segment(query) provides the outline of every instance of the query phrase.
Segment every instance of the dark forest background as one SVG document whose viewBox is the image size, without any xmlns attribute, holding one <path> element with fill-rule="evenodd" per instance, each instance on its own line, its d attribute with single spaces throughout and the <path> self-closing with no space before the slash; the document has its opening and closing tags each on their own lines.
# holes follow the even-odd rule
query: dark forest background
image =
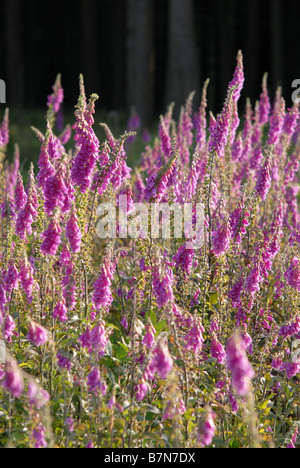
<svg viewBox="0 0 300 468">
<path fill-rule="evenodd" d="M 108 111 L 130 111 L 133 105 L 140 115 L 144 125 L 148 125 L 173 101 L 181 105 L 191 90 L 197 90 L 196 101 L 200 99 L 200 90 L 206 78 L 210 78 L 208 98 L 210 111 L 218 112 L 222 106 L 227 85 L 231 78 L 235 65 L 235 57 L 239 49 L 243 50 L 246 80 L 242 100 L 249 98 L 254 102 L 259 94 L 263 74 L 268 71 L 270 92 L 274 94 L 278 85 L 282 86 L 287 105 L 291 105 L 292 81 L 300 77 L 300 53 L 299 34 L 300 0 L 74 0 L 70 1 L 58 0 L 0 0 L 0 78 L 7 82 L 7 106 L 27 109 L 45 106 L 47 97 L 58 73 L 62 74 L 62 82 L 65 92 L 65 106 L 74 107 L 78 96 L 78 75 L 84 73 L 87 93 L 97 92 L 101 100 L 99 105 Z"/>
</svg>

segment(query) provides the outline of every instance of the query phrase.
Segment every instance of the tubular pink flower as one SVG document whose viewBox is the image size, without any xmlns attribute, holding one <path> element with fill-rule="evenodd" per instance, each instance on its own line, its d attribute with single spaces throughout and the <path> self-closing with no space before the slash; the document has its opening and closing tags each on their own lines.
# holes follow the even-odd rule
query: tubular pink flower
<svg viewBox="0 0 300 468">
<path fill-rule="evenodd" d="M 269 192 L 271 185 L 272 181 L 271 174 L 271 164 L 272 158 L 270 152 L 267 156 L 265 161 L 261 167 L 258 177 L 255 189 L 258 194 L 263 201 L 267 199 L 266 198 Z"/>
<path fill-rule="evenodd" d="M 19 171 L 18 172 L 17 185 L 16 185 L 14 201 L 15 205 L 15 209 L 16 213 L 17 213 L 24 209 L 27 200 L 27 196 L 24 188 L 22 175 L 21 175 Z"/>
<path fill-rule="evenodd" d="M 166 341 L 161 341 L 154 350 L 151 365 L 156 373 L 157 373 L 158 377 L 165 380 L 173 368 L 173 360 L 169 353 L 168 346 Z"/>
<path fill-rule="evenodd" d="M 10 262 L 8 269 L 4 278 L 4 284 L 6 292 L 8 296 L 11 294 L 14 289 L 18 289 L 19 283 L 19 274 L 18 270 L 14 264 Z"/>
<path fill-rule="evenodd" d="M 33 321 L 31 321 L 29 325 L 28 333 L 27 335 L 27 339 L 32 342 L 35 346 L 39 347 L 44 345 L 49 339 L 48 331 L 42 326 Z"/>
<path fill-rule="evenodd" d="M 200 319 L 194 319 L 190 326 L 190 330 L 186 336 L 184 338 L 185 344 L 184 348 L 187 350 L 193 350 L 193 353 L 197 356 L 202 349 L 204 341 L 204 336 L 203 336 L 205 331 L 204 328 L 201 323 Z"/>
<path fill-rule="evenodd" d="M 255 374 L 252 367 L 247 358 L 246 351 L 246 343 L 239 334 L 233 334 L 229 339 L 226 348 L 226 364 L 228 369 L 231 373 L 232 377 L 232 385 L 235 390 L 240 396 L 244 397 L 249 393 L 251 380 Z"/>
<path fill-rule="evenodd" d="M 66 323 L 68 319 L 68 313 L 65 301 L 64 299 L 61 299 L 58 303 L 54 309 L 53 313 L 53 317 L 54 319 L 58 319 L 61 323 Z"/>
<path fill-rule="evenodd" d="M 82 234 L 78 224 L 78 220 L 75 207 L 73 208 L 69 219 L 66 226 L 66 236 L 70 244 L 71 250 L 74 252 L 72 253 L 76 253 L 80 252 L 81 246 L 81 244 Z"/>
<path fill-rule="evenodd" d="M 10 359 L 6 362 L 5 369 L 5 374 L 4 379 L 2 382 L 2 386 L 13 395 L 14 398 L 20 398 L 24 390 L 24 382 L 22 373 L 17 364 L 17 363 L 14 359 Z"/>
<path fill-rule="evenodd" d="M 94 122 L 93 115 L 95 111 L 95 102 L 99 97 L 95 94 L 92 95 L 88 104 L 87 105 L 84 89 L 83 80 L 82 76 L 80 86 L 81 86 L 80 95 L 75 114 L 76 118 L 76 122 L 73 126 L 75 133 L 74 139 L 76 144 L 77 153 L 72 165 L 71 174 L 72 180 L 75 185 L 79 186 L 82 193 L 86 193 L 91 186 L 93 179 L 95 167 L 100 155 L 99 153 L 100 145 L 92 126 Z"/>
<path fill-rule="evenodd" d="M 278 142 L 280 138 L 284 123 L 285 117 L 285 102 L 283 98 L 277 100 L 274 106 L 272 114 L 270 118 L 270 125 L 269 134 L 267 142 L 267 145 L 276 145 Z"/>
<path fill-rule="evenodd" d="M 175 255 L 174 255 L 173 259 L 175 262 L 176 269 L 181 268 L 187 278 L 191 273 L 192 268 L 194 260 L 194 255 L 195 253 L 193 249 L 187 249 L 185 244 L 179 248 L 179 249 Z"/>
<path fill-rule="evenodd" d="M 208 146 L 208 154 L 217 154 L 219 158 L 223 158 L 226 146 L 230 132 L 231 124 L 231 120 L 233 113 L 234 108 L 233 105 L 233 91 L 230 89 L 227 96 L 223 109 L 220 115 L 219 115 L 215 124 L 211 125 L 211 132 L 209 141 Z"/>
<path fill-rule="evenodd" d="M 38 186 L 44 188 L 46 182 L 48 178 L 49 178 L 55 174 L 55 170 L 53 165 L 50 159 L 49 150 L 49 142 L 51 133 L 51 129 L 48 127 L 45 137 L 42 144 L 38 162 L 39 171 L 37 176 Z"/>
<path fill-rule="evenodd" d="M 9 142 L 9 111 L 10 110 L 6 109 L 3 120 L 0 127 L 0 148 L 6 146 Z"/>
<path fill-rule="evenodd" d="M 173 275 L 171 270 L 167 266 L 163 272 L 159 266 L 155 266 L 153 270 L 153 289 L 157 299 L 157 304 L 160 309 L 167 305 L 168 302 L 173 302 L 174 299 L 173 294 Z"/>
<path fill-rule="evenodd" d="M 237 63 L 232 80 L 229 85 L 229 89 L 235 88 L 233 92 L 233 101 L 237 103 L 240 97 L 242 89 L 243 89 L 245 79 L 244 75 L 243 56 L 241 51 L 239 51 L 236 58 L 237 62 Z"/>
<path fill-rule="evenodd" d="M 213 233 L 212 238 L 212 252 L 217 256 L 219 256 L 223 254 L 229 249 L 232 232 L 229 219 L 223 224 Z"/>
<path fill-rule="evenodd" d="M 173 154 L 165 165 L 165 166 L 160 169 L 157 173 L 153 175 L 148 178 L 146 187 L 144 193 L 144 200 L 147 202 L 154 202 L 159 203 L 163 198 L 167 190 L 168 184 L 171 177 L 175 169 L 176 163 L 178 157 L 178 153 L 174 151 Z"/>
<path fill-rule="evenodd" d="M 21 262 L 20 266 L 19 267 L 19 279 L 22 287 L 26 295 L 28 302 L 31 303 L 32 301 L 32 296 L 34 288 L 36 284 L 34 278 L 34 269 L 31 264 L 27 261 L 26 257 L 25 260 Z"/>
<path fill-rule="evenodd" d="M 291 265 L 285 273 L 285 277 L 287 281 L 290 286 L 298 291 L 300 291 L 300 266 L 299 262 L 300 262 L 299 258 L 295 256 L 292 261 Z"/>
<path fill-rule="evenodd" d="M 24 207 L 18 214 L 16 222 L 16 234 L 24 241 L 26 237 L 26 233 L 31 236 L 32 232 L 32 225 L 37 218 L 38 214 L 37 210 L 38 208 L 38 199 L 33 168 L 33 164 L 29 170 L 28 185 L 26 191 L 27 199 Z"/>
<path fill-rule="evenodd" d="M 101 392 L 103 396 L 104 395 L 106 394 L 106 388 L 105 384 L 101 382 L 101 377 L 99 369 L 94 367 L 87 377 L 87 381 L 88 391 L 91 393 L 99 394 L 97 393 Z"/>
<path fill-rule="evenodd" d="M 111 292 L 111 286 L 114 273 L 114 266 L 110 259 L 105 259 L 103 264 L 99 278 L 95 281 L 94 286 L 94 292 L 93 296 L 92 301 L 96 308 L 97 309 L 104 308 L 108 308 L 111 304 L 113 299 Z"/>
<path fill-rule="evenodd" d="M 271 109 L 271 105 L 267 87 L 267 74 L 265 74 L 263 78 L 262 85 L 262 90 L 259 101 L 259 106 L 258 106 L 256 119 L 259 125 L 263 125 L 267 123 L 268 121 Z"/>
<path fill-rule="evenodd" d="M 44 205 L 45 211 L 48 216 L 51 216 L 56 208 L 63 208 L 65 204 L 66 198 L 66 194 L 68 189 L 66 183 L 66 169 L 65 162 L 61 161 L 55 173 L 51 176 L 45 181 L 44 190 L 44 195 L 45 201 Z"/>
<path fill-rule="evenodd" d="M 206 141 L 207 137 L 206 133 L 207 123 L 206 113 L 207 105 L 207 89 L 209 84 L 209 80 L 206 80 L 203 87 L 202 92 L 201 104 L 200 105 L 196 121 L 196 145 L 198 145 L 200 150 L 204 150 L 206 146 Z"/>
<path fill-rule="evenodd" d="M 50 222 L 47 228 L 42 235 L 43 241 L 40 247 L 41 251 L 44 255 L 55 255 L 61 242 L 61 235 L 62 231 L 60 227 L 59 222 L 56 216 L 50 221 Z"/>
<path fill-rule="evenodd" d="M 48 392 L 42 388 L 37 385 L 34 381 L 30 381 L 28 385 L 28 392 L 29 404 L 36 407 L 37 411 L 44 407 L 49 400 L 50 400 L 50 396 Z"/>
<path fill-rule="evenodd" d="M 55 83 L 52 88 L 53 92 L 52 94 L 48 96 L 48 101 L 47 105 L 48 107 L 53 109 L 54 113 L 58 113 L 59 110 L 64 98 L 64 91 L 61 85 L 61 75 L 59 74 L 56 79 Z"/>
<path fill-rule="evenodd" d="M 197 439 L 197 441 L 201 448 L 211 445 L 216 429 L 215 422 L 214 422 L 216 417 L 215 413 L 208 406 L 205 410 L 204 414 L 200 421 L 198 428 Z"/>
<path fill-rule="evenodd" d="M 213 338 L 211 344 L 210 353 L 212 358 L 218 359 L 217 360 L 217 362 L 221 364 L 223 364 L 225 363 L 226 353 L 223 347 L 219 341 L 215 338 Z"/>
</svg>

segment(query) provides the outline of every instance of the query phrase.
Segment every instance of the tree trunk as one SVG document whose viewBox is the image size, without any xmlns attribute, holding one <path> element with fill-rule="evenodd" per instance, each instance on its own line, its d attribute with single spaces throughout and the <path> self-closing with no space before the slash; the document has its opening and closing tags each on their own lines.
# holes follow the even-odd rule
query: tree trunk
<svg viewBox="0 0 300 468">
<path fill-rule="evenodd" d="M 82 18 L 83 32 L 83 48 L 84 54 L 83 58 L 84 68 L 83 72 L 85 83 L 87 95 L 89 95 L 92 93 L 100 93 L 98 80 L 97 65 L 99 59 L 97 55 L 97 49 L 96 45 L 97 43 L 95 33 L 95 4 L 94 0 L 82 0 L 81 3 Z"/>
<path fill-rule="evenodd" d="M 282 85 L 283 75 L 283 65 L 282 67 L 283 59 L 282 32 L 282 5 L 281 0 L 273 0 L 270 2 L 271 6 L 271 73 L 272 71 L 271 79 L 273 84 L 274 92 L 277 87 Z"/>
<path fill-rule="evenodd" d="M 22 107 L 23 103 L 23 69 L 21 43 L 21 4 L 20 0 L 6 0 L 6 8 L 5 12 L 6 22 L 6 58 L 7 80 L 6 87 L 7 85 L 7 102 L 9 106 Z"/>
<path fill-rule="evenodd" d="M 262 76 L 258 75 L 259 50 L 258 46 L 259 42 L 259 36 L 254 31 L 260 31 L 259 0 L 247 0 L 246 9 L 245 11 L 246 15 L 245 42 L 244 60 L 245 66 L 245 74 L 247 78 L 246 87 L 247 87 L 248 95 L 254 104 L 261 86 Z"/>
<path fill-rule="evenodd" d="M 151 122 L 153 115 L 153 83 L 154 67 L 153 44 L 153 30 L 152 26 L 153 20 L 152 13 L 152 0 L 128 0 L 127 7 L 128 40 L 127 45 L 127 101 L 128 111 L 134 108 L 139 115 L 143 126 L 148 126 Z"/>
<path fill-rule="evenodd" d="M 189 94 L 193 91 L 199 92 L 199 80 L 196 51 L 196 45 L 194 33 L 194 25 L 193 4 L 193 0 L 170 0 L 169 7 L 169 26 L 168 49 L 168 66 L 167 70 L 166 105 L 175 102 L 176 106 L 176 113 L 178 113 L 178 107 L 184 104 Z"/>
</svg>

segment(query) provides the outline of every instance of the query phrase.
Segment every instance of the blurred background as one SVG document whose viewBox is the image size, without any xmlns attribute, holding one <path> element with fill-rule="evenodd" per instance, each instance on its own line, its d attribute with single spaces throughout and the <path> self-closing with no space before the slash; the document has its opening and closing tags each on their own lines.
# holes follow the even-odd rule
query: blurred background
<svg viewBox="0 0 300 468">
<path fill-rule="evenodd" d="M 62 84 L 65 91 L 65 108 L 73 109 L 78 97 L 78 75 L 84 73 L 87 95 L 95 91 L 100 97 L 100 103 L 96 105 L 107 112 L 121 112 L 129 114 L 133 106 L 140 116 L 144 126 L 149 126 L 166 108 L 170 102 L 175 101 L 179 107 L 193 89 L 197 92 L 195 102 L 200 102 L 200 91 L 205 80 L 209 77 L 208 108 L 214 112 L 221 111 L 227 86 L 233 74 L 238 49 L 243 51 L 246 80 L 241 102 L 241 107 L 248 96 L 253 103 L 258 98 L 263 74 L 268 71 L 268 82 L 270 93 L 274 94 L 278 85 L 282 86 L 287 105 L 291 106 L 292 81 L 300 77 L 300 48 L 299 43 L 300 0 L 74 0 L 70 1 L 58 0 L 0 0 L 0 78 L 5 80 L 7 88 L 7 106 L 13 109 L 30 110 L 45 107 L 48 95 L 58 73 L 62 74 Z"/>
</svg>

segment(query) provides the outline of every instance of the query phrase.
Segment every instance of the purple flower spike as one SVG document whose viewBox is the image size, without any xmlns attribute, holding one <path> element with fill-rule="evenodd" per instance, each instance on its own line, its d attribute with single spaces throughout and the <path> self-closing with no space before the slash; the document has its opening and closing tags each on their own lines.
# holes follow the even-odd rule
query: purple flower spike
<svg viewBox="0 0 300 468">
<path fill-rule="evenodd" d="M 226 351 L 226 364 L 229 371 L 231 371 L 232 377 L 232 383 L 233 387 L 238 394 L 243 397 L 249 394 L 250 390 L 250 384 L 251 380 L 255 375 L 252 367 L 247 358 L 246 351 L 247 344 L 244 340 L 240 335 L 236 333 L 229 339 L 227 344 Z"/>
</svg>

